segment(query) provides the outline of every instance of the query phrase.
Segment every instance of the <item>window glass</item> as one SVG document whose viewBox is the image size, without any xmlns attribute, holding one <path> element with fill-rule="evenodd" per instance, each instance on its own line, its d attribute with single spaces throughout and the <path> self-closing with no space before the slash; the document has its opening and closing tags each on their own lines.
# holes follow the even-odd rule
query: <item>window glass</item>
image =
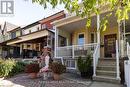
<svg viewBox="0 0 130 87">
<path fill-rule="evenodd" d="M 60 46 L 66 46 L 67 44 L 67 39 L 64 37 L 60 36 L 59 38 L 60 42 Z"/>
<path fill-rule="evenodd" d="M 129 34 L 125 36 L 127 37 L 126 38 L 127 42 L 129 42 L 130 44 L 130 34 Z"/>
<path fill-rule="evenodd" d="M 83 45 L 84 43 L 84 34 L 79 34 L 78 39 L 78 45 Z"/>
<path fill-rule="evenodd" d="M 13 40 L 16 36 L 16 32 L 12 32 L 11 35 L 11 37 Z"/>
<path fill-rule="evenodd" d="M 94 33 L 91 33 L 91 43 L 94 43 Z"/>
</svg>

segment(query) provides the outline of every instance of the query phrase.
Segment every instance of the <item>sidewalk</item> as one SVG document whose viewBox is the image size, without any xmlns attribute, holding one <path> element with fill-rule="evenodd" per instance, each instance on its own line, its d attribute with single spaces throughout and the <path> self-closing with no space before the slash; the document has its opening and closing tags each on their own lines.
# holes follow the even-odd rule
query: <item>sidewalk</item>
<svg viewBox="0 0 130 87">
<path fill-rule="evenodd" d="M 88 79 L 83 79 L 78 75 L 67 73 L 66 73 L 62 75 L 63 79 L 59 81 L 55 81 L 51 78 L 47 79 L 49 80 L 44 81 L 43 78 L 31 79 L 29 78 L 27 74 L 20 74 L 8 79 L 4 80 L 0 80 L 0 87 L 124 87 L 121 85 L 113 84 L 101 82 L 94 82 Z"/>
<path fill-rule="evenodd" d="M 114 84 L 110 83 L 102 82 L 91 81 L 90 79 L 84 79 L 80 77 L 81 76 L 74 74 L 72 74 L 68 73 L 70 74 L 67 73 L 63 75 L 63 77 L 72 81 L 77 81 L 75 82 L 80 83 L 86 85 L 86 87 L 125 87 L 125 86 L 118 84 Z"/>
</svg>

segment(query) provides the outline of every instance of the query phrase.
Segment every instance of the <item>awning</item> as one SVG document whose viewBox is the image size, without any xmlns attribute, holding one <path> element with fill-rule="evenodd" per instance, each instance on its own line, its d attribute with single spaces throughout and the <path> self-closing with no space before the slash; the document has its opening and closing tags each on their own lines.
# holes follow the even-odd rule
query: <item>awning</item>
<svg viewBox="0 0 130 87">
<path fill-rule="evenodd" d="M 7 45 L 17 44 L 20 43 L 31 40 L 36 39 L 47 36 L 48 34 L 49 36 L 49 31 L 45 29 L 46 30 L 42 30 L 40 31 L 34 32 L 30 34 L 25 35 L 18 37 L 19 39 L 7 42 Z"/>
</svg>

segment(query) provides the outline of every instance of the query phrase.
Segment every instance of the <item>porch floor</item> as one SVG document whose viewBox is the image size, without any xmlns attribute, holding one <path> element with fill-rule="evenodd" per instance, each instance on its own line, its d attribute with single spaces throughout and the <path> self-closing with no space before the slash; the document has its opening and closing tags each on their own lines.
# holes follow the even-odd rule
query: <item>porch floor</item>
<svg viewBox="0 0 130 87">
<path fill-rule="evenodd" d="M 0 87 L 125 87 L 123 86 L 118 84 L 114 84 L 102 82 L 94 82 L 89 79 L 83 79 L 78 75 L 70 73 L 66 73 L 62 75 L 63 79 L 60 81 L 55 81 L 51 78 L 50 78 L 47 80 L 46 81 L 41 78 L 33 79 L 28 78 L 28 75 L 24 73 L 23 74 L 19 74 L 13 77 L 8 79 L 4 79 L 4 80 L 0 78 Z"/>
</svg>

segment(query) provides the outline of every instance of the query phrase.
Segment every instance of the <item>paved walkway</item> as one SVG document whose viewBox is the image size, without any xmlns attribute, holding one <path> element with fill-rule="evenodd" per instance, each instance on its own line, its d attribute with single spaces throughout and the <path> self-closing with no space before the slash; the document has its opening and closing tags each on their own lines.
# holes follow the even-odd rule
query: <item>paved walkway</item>
<svg viewBox="0 0 130 87">
<path fill-rule="evenodd" d="M 31 79 L 29 78 L 27 74 L 20 74 L 8 79 L 2 80 L 1 78 L 0 81 L 0 87 L 123 87 L 123 86 L 115 84 L 106 83 L 102 82 L 94 82 L 90 80 L 86 79 L 84 79 L 80 78 L 80 76 L 72 74 L 69 74 L 67 73 L 62 75 L 63 79 L 60 81 L 55 81 L 51 78 L 47 79 L 49 80 L 44 81 L 43 78 Z"/>
</svg>

